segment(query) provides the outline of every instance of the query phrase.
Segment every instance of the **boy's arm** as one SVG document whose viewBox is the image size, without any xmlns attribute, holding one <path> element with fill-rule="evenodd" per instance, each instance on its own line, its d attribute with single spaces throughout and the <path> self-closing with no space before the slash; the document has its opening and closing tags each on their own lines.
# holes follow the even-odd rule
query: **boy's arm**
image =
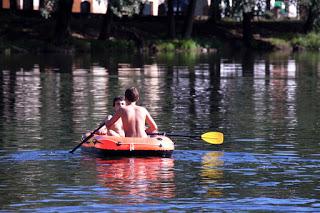
<svg viewBox="0 0 320 213">
<path fill-rule="evenodd" d="M 119 111 L 118 109 L 114 115 L 113 115 L 111 119 L 107 120 L 105 120 L 105 125 L 108 130 L 121 116 L 121 109 L 119 109 Z"/>
<path fill-rule="evenodd" d="M 148 126 L 149 127 L 145 130 L 147 134 L 148 133 L 152 133 L 154 132 L 158 129 L 157 125 L 154 120 L 151 116 L 149 112 L 146 109 L 146 122 Z"/>
<path fill-rule="evenodd" d="M 96 133 L 103 135 L 107 134 L 109 130 L 108 129 L 105 125 Z M 108 115 L 106 118 L 105 123 L 108 119 L 109 121 L 112 117 L 112 115 Z"/>
</svg>

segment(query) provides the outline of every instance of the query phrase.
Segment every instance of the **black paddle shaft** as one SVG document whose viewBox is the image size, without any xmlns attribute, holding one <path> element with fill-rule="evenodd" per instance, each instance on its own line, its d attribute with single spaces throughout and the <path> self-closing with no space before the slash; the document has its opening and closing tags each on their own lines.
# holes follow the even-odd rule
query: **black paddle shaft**
<svg viewBox="0 0 320 213">
<path fill-rule="evenodd" d="M 195 138 L 199 138 L 201 136 L 197 135 L 188 135 L 180 134 L 168 133 L 162 132 L 159 132 L 155 133 L 148 133 L 148 135 L 161 135 L 166 136 L 181 137 Z"/>
<path fill-rule="evenodd" d="M 89 140 L 98 130 L 102 128 L 105 124 L 106 123 L 102 122 L 99 127 L 92 132 L 90 132 L 92 133 L 88 136 L 79 144 L 70 151 L 68 152 L 73 154 L 74 151 L 78 149 L 81 145 Z"/>
</svg>

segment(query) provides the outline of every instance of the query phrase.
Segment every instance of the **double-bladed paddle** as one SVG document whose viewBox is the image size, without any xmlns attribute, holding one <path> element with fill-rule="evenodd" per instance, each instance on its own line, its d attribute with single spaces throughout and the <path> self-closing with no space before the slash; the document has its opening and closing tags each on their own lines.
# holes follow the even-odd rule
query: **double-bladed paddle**
<svg viewBox="0 0 320 213">
<path fill-rule="evenodd" d="M 224 137 L 223 133 L 219 132 L 208 132 L 198 136 L 200 135 L 186 135 L 182 134 L 168 133 L 151 133 L 148 135 L 163 135 L 177 137 L 184 137 L 195 138 L 199 138 L 211 144 L 222 144 L 224 139 Z"/>
<path fill-rule="evenodd" d="M 70 151 L 68 152 L 71 153 L 72 153 L 79 148 L 82 144 L 86 142 L 100 129 L 105 125 L 105 122 L 102 122 L 99 127 L 92 132 L 91 132 L 89 136 L 88 136 L 83 140 L 82 141 L 82 142 L 75 147 Z"/>
</svg>

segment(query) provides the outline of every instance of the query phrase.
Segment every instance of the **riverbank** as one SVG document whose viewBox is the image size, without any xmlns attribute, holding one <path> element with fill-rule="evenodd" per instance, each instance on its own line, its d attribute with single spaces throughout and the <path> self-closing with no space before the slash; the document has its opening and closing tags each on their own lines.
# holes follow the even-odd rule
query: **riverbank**
<svg viewBox="0 0 320 213">
<path fill-rule="evenodd" d="M 30 53 L 57 52 L 61 53 L 90 52 L 134 52 L 138 51 L 142 52 L 155 54 L 160 52 L 191 51 L 202 53 L 215 52 L 228 47 L 240 49 L 247 48 L 243 45 L 242 38 L 242 26 L 240 22 L 224 21 L 214 25 L 204 21 L 196 20 L 194 24 L 194 31 L 191 39 L 179 39 L 182 30 L 183 22 L 183 17 L 177 17 L 176 22 L 177 39 L 170 40 L 166 39 L 167 26 L 166 17 L 145 17 L 127 18 L 116 20 L 112 36 L 109 40 L 102 41 L 97 39 L 100 31 L 103 15 L 89 15 L 73 14 L 71 25 L 71 38 L 65 41 L 63 45 L 55 43 L 52 36 L 55 25 L 54 19 L 44 19 L 39 13 L 31 12 L 27 13 L 23 12 L 14 14 L 9 11 L 5 11 L 0 14 L 0 52 L 7 54 L 20 53 Z M 266 51 L 283 50 L 288 51 L 308 49 L 320 49 L 319 35 L 313 34 L 310 36 L 300 36 L 303 22 L 299 21 L 290 21 L 256 21 L 252 23 L 253 39 L 250 49 Z M 136 35 L 133 40 L 131 34 Z M 312 40 L 310 45 L 307 40 Z"/>
</svg>

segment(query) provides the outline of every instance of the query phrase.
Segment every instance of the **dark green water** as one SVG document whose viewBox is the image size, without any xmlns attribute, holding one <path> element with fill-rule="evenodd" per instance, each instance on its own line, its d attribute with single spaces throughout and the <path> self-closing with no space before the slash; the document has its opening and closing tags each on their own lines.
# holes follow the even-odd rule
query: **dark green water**
<svg viewBox="0 0 320 213">
<path fill-rule="evenodd" d="M 263 55 L 255 53 L 229 53 L 218 55 L 170 55 L 154 57 L 140 57 L 133 55 L 109 56 L 78 56 L 46 55 L 38 56 L 20 55 L 0 56 L 0 212 L 17 211 L 44 212 L 157 212 L 161 211 L 178 212 L 217 212 L 252 211 L 315 212 L 320 211 L 320 187 L 318 183 L 320 176 L 320 80 L 320 55 L 309 53 L 294 55 L 279 54 Z M 191 134 L 200 134 L 209 131 L 222 131 L 225 135 L 225 142 L 222 146 L 212 145 L 197 139 L 172 138 L 176 143 L 176 150 L 171 158 L 120 158 L 101 159 L 86 155 L 78 151 L 74 154 L 67 153 L 79 142 L 82 133 L 97 127 L 101 120 L 112 111 L 112 98 L 131 86 L 139 87 L 141 94 L 140 105 L 146 106 L 155 119 L 161 131 Z"/>
</svg>

